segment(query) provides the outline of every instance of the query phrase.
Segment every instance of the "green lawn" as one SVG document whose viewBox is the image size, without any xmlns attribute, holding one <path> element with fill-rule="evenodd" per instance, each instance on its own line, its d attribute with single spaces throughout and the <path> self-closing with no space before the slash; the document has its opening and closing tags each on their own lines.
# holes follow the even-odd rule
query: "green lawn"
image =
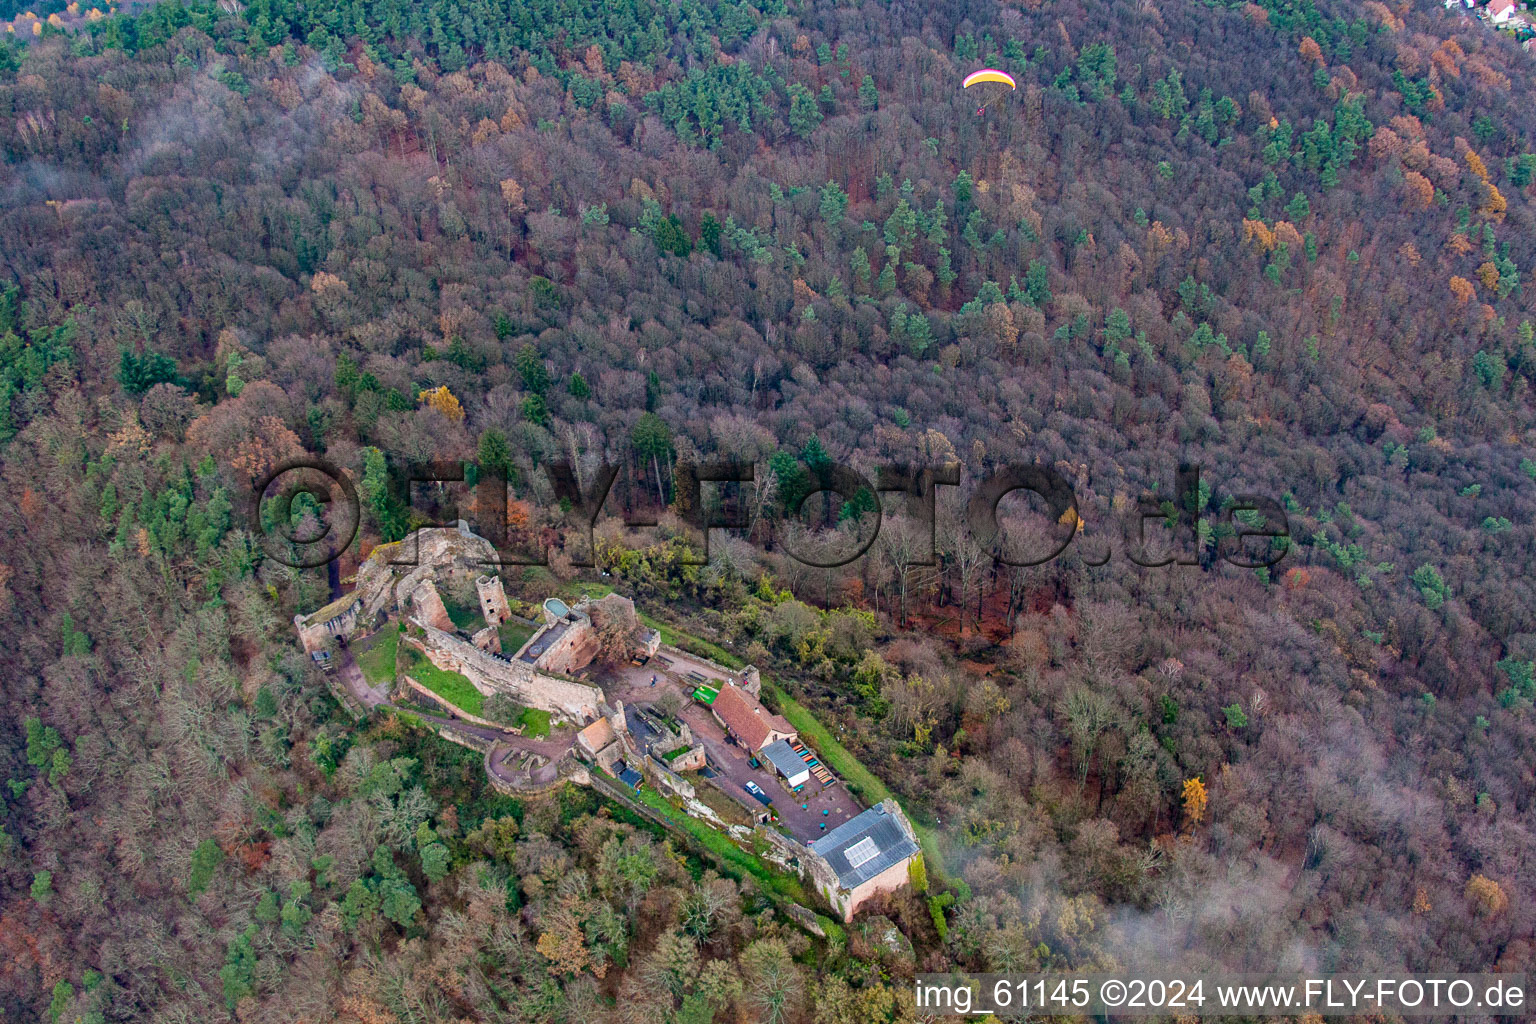
<svg viewBox="0 0 1536 1024">
<path fill-rule="evenodd" d="M 411 677 L 440 697 L 464 711 L 477 716 L 481 714 L 485 698 L 463 674 L 437 668 L 423 654 L 409 647 L 407 671 Z"/>
<path fill-rule="evenodd" d="M 396 660 L 400 634 L 395 624 L 391 622 L 378 632 L 353 649 L 353 656 L 368 683 L 375 686 L 394 680 Z"/>
<path fill-rule="evenodd" d="M 445 597 L 444 602 L 445 610 L 456 628 L 473 633 L 484 627 L 486 623 L 478 602 L 473 604 L 461 604 L 453 602 Z"/>
<path fill-rule="evenodd" d="M 534 629 L 515 621 L 510 620 L 499 625 L 499 634 L 502 652 L 509 658 L 513 656 L 534 633 Z"/>
<path fill-rule="evenodd" d="M 774 684 L 764 681 L 764 687 L 776 698 L 782 713 L 833 772 L 856 787 L 864 802 L 870 805 L 895 797 L 882 781 L 838 741 L 814 715 Z M 908 813 L 923 850 L 930 872 L 936 881 L 941 883 L 946 876 L 936 834 L 932 828 L 922 824 Z"/>
<path fill-rule="evenodd" d="M 531 738 L 541 738 L 549 735 L 551 726 L 551 712 L 532 708 L 524 708 L 519 720 L 524 728 L 524 735 Z"/>
</svg>

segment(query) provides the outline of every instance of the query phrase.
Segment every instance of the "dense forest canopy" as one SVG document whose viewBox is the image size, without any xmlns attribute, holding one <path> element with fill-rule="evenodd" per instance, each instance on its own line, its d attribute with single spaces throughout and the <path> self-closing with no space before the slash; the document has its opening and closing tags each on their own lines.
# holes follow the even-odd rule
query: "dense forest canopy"
<svg viewBox="0 0 1536 1024">
<path fill-rule="evenodd" d="M 1531 58 L 1507 37 L 1432 2 L 843 2 L 167 1 L 0 46 L 0 610 L 9 644 L 0 745 L 0 1013 L 52 1020 L 858 1021 L 915 1019 L 906 982 L 915 969 L 1086 969 L 1155 964 L 1234 970 L 1532 969 L 1536 478 L 1536 135 Z M 754 877 L 723 872 L 644 820 L 581 790 L 527 803 L 494 795 L 474 757 L 393 718 L 353 724 L 294 643 L 290 620 L 326 599 L 326 575 L 265 560 L 241 512 L 252 482 L 277 460 L 305 452 L 348 468 L 362 493 L 363 530 L 346 563 L 422 521 L 386 483 L 386 461 L 435 458 L 498 466 L 513 481 L 508 523 L 525 538 L 561 521 L 549 465 L 625 467 L 614 506 L 681 505 L 674 466 L 725 456 L 755 463 L 758 486 L 735 494 L 754 526 L 699 567 L 674 515 L 650 531 L 601 523 L 596 560 L 650 614 L 754 662 L 818 714 L 940 839 L 943 873 L 881 907 L 907 945 L 865 928 L 814 940 L 779 913 Z M 941 489 L 934 566 L 892 494 L 869 555 L 833 574 L 783 558 L 796 504 L 821 466 L 956 461 L 971 481 L 1009 463 L 1053 465 L 1077 492 L 1080 542 L 1049 566 L 999 565 L 960 529 L 964 488 Z M 1272 572 L 1241 570 L 1213 557 L 1238 494 L 1272 495 L 1287 510 L 1292 546 Z M 1146 494 L 1195 534 L 1198 565 L 1144 570 L 1121 556 L 1119 518 Z M 983 65 L 1008 70 L 1020 86 L 979 115 L 958 81 Z M 573 576 L 571 551 L 512 584 L 535 600 Z M 822 509 L 854 530 L 872 511 L 863 497 Z M 1173 494 L 1180 464 L 1203 467 L 1198 492 Z"/>
</svg>

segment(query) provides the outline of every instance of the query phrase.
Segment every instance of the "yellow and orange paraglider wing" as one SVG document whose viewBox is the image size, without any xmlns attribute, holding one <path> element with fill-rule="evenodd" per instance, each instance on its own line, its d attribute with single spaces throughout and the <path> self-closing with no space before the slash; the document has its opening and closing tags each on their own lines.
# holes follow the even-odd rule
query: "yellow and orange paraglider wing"
<svg viewBox="0 0 1536 1024">
<path fill-rule="evenodd" d="M 976 84 L 987 82 L 1004 84 L 1013 89 L 1017 87 L 1014 79 L 1006 73 L 995 69 L 983 69 L 972 73 L 963 80 L 962 87 L 967 89 Z"/>
</svg>

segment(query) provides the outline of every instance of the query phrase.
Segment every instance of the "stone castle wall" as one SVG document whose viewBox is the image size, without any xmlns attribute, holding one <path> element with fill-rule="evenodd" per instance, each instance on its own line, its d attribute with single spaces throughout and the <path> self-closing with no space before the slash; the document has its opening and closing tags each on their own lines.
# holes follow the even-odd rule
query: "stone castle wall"
<svg viewBox="0 0 1536 1024">
<path fill-rule="evenodd" d="M 426 641 L 417 643 L 431 661 L 440 668 L 461 673 L 479 690 L 486 695 L 498 692 L 506 693 L 521 704 L 584 721 L 597 717 L 604 696 L 600 688 L 548 675 L 523 662 L 512 660 L 484 651 L 448 632 L 422 624 Z"/>
<path fill-rule="evenodd" d="M 666 764 L 648 754 L 645 759 L 645 767 L 655 780 L 658 789 L 665 794 L 674 794 L 686 801 L 696 800 L 696 791 L 692 785 L 668 768 Z"/>
<path fill-rule="evenodd" d="M 464 569 L 479 572 L 497 560 L 496 548 L 488 541 L 465 528 L 431 528 L 419 530 L 398 543 L 378 545 L 358 568 L 355 592 L 364 600 L 363 614 L 366 619 L 405 601 L 422 583 L 438 578 L 444 569 L 456 565 Z M 408 560 L 414 564 L 394 564 L 393 560 Z"/>
<path fill-rule="evenodd" d="M 476 724 L 497 729 L 506 729 L 503 724 L 472 714 L 450 703 L 410 676 L 405 674 L 402 678 L 402 685 L 412 693 L 412 699 L 418 702 L 426 702 L 428 706 L 440 709 L 443 714 Z"/>
<path fill-rule="evenodd" d="M 409 594 L 413 617 L 424 624 L 440 630 L 448 631 L 455 628 L 447 612 L 436 586 L 429 580 L 424 580 Z"/>
<path fill-rule="evenodd" d="M 590 663 L 597 647 L 597 639 L 590 623 L 583 619 L 568 623 L 563 634 L 538 657 L 535 667 L 549 672 L 566 673 L 577 671 Z"/>
<path fill-rule="evenodd" d="M 311 653 L 324 649 L 329 646 L 333 638 L 348 636 L 356 629 L 363 604 L 358 600 L 346 604 L 341 610 L 321 620 L 316 619 L 320 612 L 307 616 L 297 615 L 293 620 L 305 653 Z"/>
</svg>

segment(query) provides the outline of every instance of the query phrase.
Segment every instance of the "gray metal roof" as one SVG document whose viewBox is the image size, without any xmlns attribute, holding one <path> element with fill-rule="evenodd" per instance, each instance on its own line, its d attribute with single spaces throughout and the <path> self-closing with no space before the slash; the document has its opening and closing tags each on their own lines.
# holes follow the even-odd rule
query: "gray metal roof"
<svg viewBox="0 0 1536 1024">
<path fill-rule="evenodd" d="M 878 805 L 865 811 L 810 843 L 811 850 L 825 859 L 837 875 L 840 887 L 852 889 L 918 852 L 919 847 L 895 817 Z M 848 851 L 867 839 L 874 845 L 874 854 L 868 854 L 868 846 L 859 847 L 851 863 Z"/>
<path fill-rule="evenodd" d="M 787 780 L 809 772 L 809 766 L 787 740 L 779 739 L 763 748 L 760 754 L 770 762 Z"/>
</svg>

